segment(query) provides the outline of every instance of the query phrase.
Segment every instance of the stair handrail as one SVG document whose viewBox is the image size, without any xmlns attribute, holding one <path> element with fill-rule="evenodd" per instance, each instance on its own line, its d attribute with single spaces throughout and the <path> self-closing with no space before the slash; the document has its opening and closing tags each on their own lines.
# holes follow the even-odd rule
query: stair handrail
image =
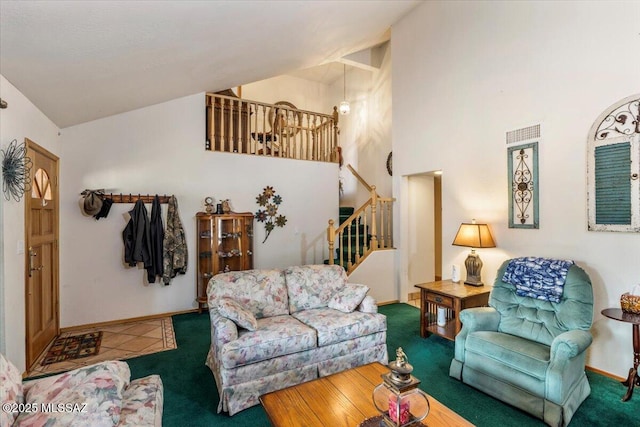
<svg viewBox="0 0 640 427">
<path fill-rule="evenodd" d="M 347 167 L 351 172 L 364 187 L 370 192 L 371 192 L 372 188 L 372 186 L 368 184 L 360 174 L 355 170 L 351 164 L 348 164 Z"/>
<path fill-rule="evenodd" d="M 361 207 L 354 211 L 354 213 L 346 219 L 343 222 L 339 227 L 334 229 L 336 234 L 344 230 L 352 222 L 358 217 L 360 213 L 366 209 L 372 202 L 372 198 L 369 198 Z M 328 220 L 331 222 L 334 220 Z"/>
</svg>

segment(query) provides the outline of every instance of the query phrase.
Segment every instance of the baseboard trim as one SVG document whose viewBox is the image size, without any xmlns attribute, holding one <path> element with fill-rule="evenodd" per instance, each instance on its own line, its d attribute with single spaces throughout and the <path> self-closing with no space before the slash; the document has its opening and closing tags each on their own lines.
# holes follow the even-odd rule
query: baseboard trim
<svg viewBox="0 0 640 427">
<path fill-rule="evenodd" d="M 585 369 L 595 373 L 601 374 L 602 375 L 616 380 L 621 382 L 626 380 L 626 378 L 623 378 L 610 373 L 599 369 L 588 366 L 585 366 Z"/>
<path fill-rule="evenodd" d="M 387 305 L 398 303 L 399 303 L 399 300 L 392 300 L 390 301 L 382 302 L 378 302 L 377 304 L 378 306 Z"/>
<path fill-rule="evenodd" d="M 108 326 L 116 324 L 136 322 L 155 319 L 168 317 L 181 314 L 192 313 L 197 313 L 199 309 L 189 309 L 180 311 L 157 314 L 137 317 L 101 322 L 94 323 L 61 328 L 60 329 L 60 333 L 68 332 L 85 329 L 101 327 Z"/>
</svg>

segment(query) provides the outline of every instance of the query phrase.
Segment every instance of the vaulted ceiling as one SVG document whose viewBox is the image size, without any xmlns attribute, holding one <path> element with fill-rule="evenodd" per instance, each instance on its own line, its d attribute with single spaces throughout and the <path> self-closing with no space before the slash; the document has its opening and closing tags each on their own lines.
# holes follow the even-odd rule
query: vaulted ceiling
<svg viewBox="0 0 640 427">
<path fill-rule="evenodd" d="M 351 53 L 379 44 L 389 36 L 389 28 L 420 1 L 258 1 L 14 1 L 0 0 L 0 73 L 61 128 L 204 91 L 216 91 L 331 62 Z"/>
</svg>

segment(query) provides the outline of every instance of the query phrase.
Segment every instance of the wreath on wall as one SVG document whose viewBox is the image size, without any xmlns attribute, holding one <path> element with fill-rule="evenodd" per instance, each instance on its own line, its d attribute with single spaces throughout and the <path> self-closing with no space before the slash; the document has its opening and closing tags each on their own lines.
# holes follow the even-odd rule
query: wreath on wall
<svg viewBox="0 0 640 427">
<path fill-rule="evenodd" d="M 5 199 L 9 201 L 12 197 L 17 203 L 23 197 L 25 193 L 31 189 L 30 172 L 33 162 L 26 154 L 26 145 L 24 142 L 19 145 L 15 139 L 9 145 L 6 150 L 0 150 L 2 154 L 2 161 L 3 191 Z"/>
</svg>

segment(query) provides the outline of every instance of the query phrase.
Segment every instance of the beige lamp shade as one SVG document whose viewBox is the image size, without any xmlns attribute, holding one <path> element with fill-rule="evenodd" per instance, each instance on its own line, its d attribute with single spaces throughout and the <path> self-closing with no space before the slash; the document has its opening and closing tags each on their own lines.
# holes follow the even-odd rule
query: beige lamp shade
<svg viewBox="0 0 640 427">
<path fill-rule="evenodd" d="M 473 248 L 465 261 L 465 265 L 467 272 L 467 278 L 464 283 L 467 285 L 478 286 L 484 286 L 481 277 L 481 271 L 483 264 L 480 258 L 475 252 L 475 248 L 492 248 L 496 246 L 487 224 L 476 224 L 474 219 L 474 223 L 462 223 L 456 235 L 452 244 L 455 245 Z"/>
<path fill-rule="evenodd" d="M 454 245 L 475 248 L 492 248 L 496 246 L 487 224 L 478 224 L 462 223 L 456 235 L 452 244 Z"/>
</svg>

